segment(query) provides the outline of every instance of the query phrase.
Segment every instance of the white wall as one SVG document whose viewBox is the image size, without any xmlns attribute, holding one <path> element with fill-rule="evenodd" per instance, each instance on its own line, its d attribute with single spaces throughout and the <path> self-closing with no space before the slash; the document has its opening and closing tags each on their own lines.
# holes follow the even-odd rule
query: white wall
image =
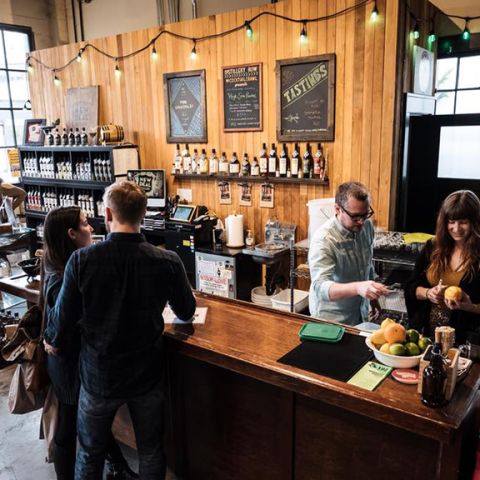
<svg viewBox="0 0 480 480">
<path fill-rule="evenodd" d="M 268 4 L 272 2 L 265 0 L 197 0 L 197 12 L 199 17 L 211 15 L 257 6 Z M 180 0 L 180 20 L 188 20 L 192 19 L 192 0 Z"/>
</svg>

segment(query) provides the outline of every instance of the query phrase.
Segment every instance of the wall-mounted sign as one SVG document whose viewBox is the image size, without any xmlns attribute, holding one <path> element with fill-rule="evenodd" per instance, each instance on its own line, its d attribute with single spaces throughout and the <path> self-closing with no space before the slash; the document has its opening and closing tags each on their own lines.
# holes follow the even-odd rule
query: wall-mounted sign
<svg viewBox="0 0 480 480">
<path fill-rule="evenodd" d="M 262 120 L 262 64 L 250 64 L 223 68 L 223 88 L 224 110 L 224 131 L 259 131 L 263 129 Z"/>
<path fill-rule="evenodd" d="M 205 84 L 205 70 L 181 72 L 164 74 L 164 88 L 166 117 L 167 143 L 207 143 L 207 130 L 206 107 Z"/>
<path fill-rule="evenodd" d="M 95 86 L 68 88 L 66 96 L 66 128 L 80 128 L 78 129 L 86 128 L 89 130 L 94 129 L 99 123 L 99 85 Z"/>
<path fill-rule="evenodd" d="M 335 87 L 335 54 L 322 55 L 277 61 L 276 69 L 277 83 L 277 140 L 282 141 L 334 141 Z"/>
</svg>

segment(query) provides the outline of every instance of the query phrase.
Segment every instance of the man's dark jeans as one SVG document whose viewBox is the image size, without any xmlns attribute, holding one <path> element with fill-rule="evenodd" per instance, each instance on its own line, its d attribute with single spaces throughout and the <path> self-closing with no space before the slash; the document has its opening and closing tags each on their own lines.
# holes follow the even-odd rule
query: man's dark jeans
<svg viewBox="0 0 480 480">
<path fill-rule="evenodd" d="M 79 448 L 77 454 L 75 473 L 75 480 L 101 480 L 110 431 L 115 414 L 119 407 L 126 403 L 129 409 L 135 434 L 139 459 L 139 472 L 141 480 L 164 480 L 166 472 L 166 460 L 163 448 L 164 416 L 164 400 L 163 383 L 161 382 L 144 395 L 131 399 L 107 399 L 97 398 L 89 394 L 82 386 L 80 392 L 78 415 L 78 426 Z"/>
</svg>

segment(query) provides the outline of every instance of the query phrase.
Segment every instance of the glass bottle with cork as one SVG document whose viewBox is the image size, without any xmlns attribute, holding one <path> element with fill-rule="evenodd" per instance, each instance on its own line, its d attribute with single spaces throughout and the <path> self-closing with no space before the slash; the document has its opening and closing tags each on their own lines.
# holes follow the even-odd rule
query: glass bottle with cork
<svg viewBox="0 0 480 480">
<path fill-rule="evenodd" d="M 218 158 L 216 154 L 216 149 L 214 148 L 213 147 L 211 156 L 209 162 L 209 166 L 210 174 L 214 175 L 218 174 L 219 166 L 219 162 Z"/>
<path fill-rule="evenodd" d="M 271 176 L 275 176 L 277 171 L 278 160 L 277 158 L 276 147 L 274 143 L 272 143 L 268 161 L 268 175 Z"/>
<path fill-rule="evenodd" d="M 229 165 L 226 157 L 226 153 L 224 152 L 223 151 L 219 161 L 219 174 L 222 175 L 228 175 L 229 169 Z"/>
<path fill-rule="evenodd" d="M 292 152 L 291 163 L 291 176 L 293 177 L 297 177 L 299 176 L 300 164 L 300 158 L 299 147 L 297 143 L 295 143 L 294 151 Z"/>
<path fill-rule="evenodd" d="M 287 176 L 287 172 L 290 168 L 288 154 L 287 147 L 285 143 L 284 142 L 283 146 L 279 159 L 279 171 L 280 177 L 285 177 Z"/>
<path fill-rule="evenodd" d="M 441 352 L 441 343 L 435 343 L 431 351 L 431 356 L 429 365 L 423 370 L 422 387 L 422 402 L 426 405 L 434 408 L 443 406 L 445 403 L 445 395 L 447 376 L 444 358 Z"/>
<path fill-rule="evenodd" d="M 229 164 L 229 174 L 232 175 L 239 175 L 240 171 L 240 163 L 237 156 L 236 152 L 233 152 L 233 154 Z"/>
<path fill-rule="evenodd" d="M 183 169 L 184 173 L 190 174 L 192 169 L 192 161 L 191 156 L 189 150 L 189 145 L 185 143 L 185 148 L 182 153 L 183 159 Z"/>
<path fill-rule="evenodd" d="M 250 171 L 251 169 L 250 164 L 247 153 L 244 153 L 243 159 L 242 160 L 241 171 L 241 175 L 244 176 L 248 176 L 250 175 Z"/>
<path fill-rule="evenodd" d="M 311 169 L 312 165 L 312 161 L 311 148 L 309 143 L 307 143 L 305 152 L 303 156 L 302 165 L 302 169 L 303 177 L 306 178 L 310 178 Z"/>
<path fill-rule="evenodd" d="M 266 177 L 268 174 L 268 159 L 266 149 L 266 143 L 262 143 L 262 148 L 259 155 L 259 165 L 260 175 Z"/>
</svg>

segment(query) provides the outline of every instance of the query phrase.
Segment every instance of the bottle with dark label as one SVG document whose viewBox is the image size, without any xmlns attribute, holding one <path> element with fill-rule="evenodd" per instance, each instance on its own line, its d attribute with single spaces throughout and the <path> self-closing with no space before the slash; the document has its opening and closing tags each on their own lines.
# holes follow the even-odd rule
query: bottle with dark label
<svg viewBox="0 0 480 480">
<path fill-rule="evenodd" d="M 287 172 L 290 168 L 288 155 L 287 148 L 286 144 L 284 142 L 283 146 L 279 159 L 279 171 L 280 177 L 285 177 L 287 176 Z"/>
<path fill-rule="evenodd" d="M 241 175 L 244 176 L 249 176 L 251 168 L 250 169 L 250 164 L 247 153 L 246 154 L 245 152 L 242 160 L 241 171 Z"/>
<path fill-rule="evenodd" d="M 69 144 L 69 137 L 66 128 L 63 128 L 62 139 L 62 145 L 64 146 L 68 146 Z"/>
<path fill-rule="evenodd" d="M 317 143 L 317 150 L 313 159 L 313 176 L 316 178 L 320 178 L 321 174 L 321 170 L 324 162 L 323 157 L 323 153 L 321 143 Z"/>
<path fill-rule="evenodd" d="M 219 168 L 219 162 L 218 158 L 216 154 L 216 149 L 212 149 L 212 153 L 209 162 L 209 166 L 210 174 L 214 175 L 218 174 Z"/>
<path fill-rule="evenodd" d="M 81 145 L 84 146 L 88 146 L 88 135 L 86 131 L 85 127 L 82 128 L 81 137 Z"/>
<path fill-rule="evenodd" d="M 61 144 L 61 136 L 59 132 L 58 128 L 55 129 L 54 138 L 54 145 L 56 146 L 60 146 Z"/>
<path fill-rule="evenodd" d="M 445 393 L 447 376 L 444 359 L 441 352 L 441 345 L 437 343 L 433 346 L 430 364 L 423 370 L 422 389 L 422 402 L 429 407 L 439 407 L 445 404 Z"/>
<path fill-rule="evenodd" d="M 298 177 L 299 172 L 300 168 L 300 154 L 299 147 L 297 143 L 295 143 L 295 147 L 291 158 L 291 176 L 294 177 Z"/>
<path fill-rule="evenodd" d="M 182 153 L 183 157 L 183 167 L 184 173 L 191 174 L 192 162 L 191 156 L 189 150 L 189 145 L 185 143 L 185 148 Z"/>
<path fill-rule="evenodd" d="M 233 152 L 233 154 L 229 164 L 229 174 L 232 175 L 239 175 L 240 171 L 240 163 L 236 154 L 236 152 Z"/>
<path fill-rule="evenodd" d="M 267 176 L 268 174 L 268 159 L 266 149 L 266 143 L 263 143 L 262 146 L 259 157 L 259 167 L 260 175 L 263 176 Z"/>
<path fill-rule="evenodd" d="M 70 130 L 68 136 L 68 142 L 69 146 L 74 146 L 75 144 L 75 135 L 73 129 L 74 128 L 70 128 Z"/>
<path fill-rule="evenodd" d="M 219 174 L 222 175 L 228 175 L 229 169 L 229 165 L 226 156 L 225 152 L 222 152 L 222 154 L 219 161 Z"/>
<path fill-rule="evenodd" d="M 268 172 L 269 176 L 275 176 L 276 174 L 278 162 L 275 144 L 273 142 L 271 145 L 271 149 L 268 162 Z"/>
<path fill-rule="evenodd" d="M 251 166 L 251 176 L 258 176 L 260 175 L 260 171 L 259 164 L 257 158 L 258 157 L 254 157 Z"/>
<path fill-rule="evenodd" d="M 53 133 L 51 129 L 48 133 L 47 140 L 47 142 L 49 146 L 53 146 L 55 141 Z"/>
<path fill-rule="evenodd" d="M 79 129 L 78 126 L 75 130 L 75 144 L 76 146 L 80 146 L 81 144 L 81 134 Z"/>
<path fill-rule="evenodd" d="M 309 143 L 307 143 L 306 150 L 303 156 L 302 165 L 302 169 L 303 177 L 305 178 L 309 178 L 312 166 L 312 163 L 311 148 Z"/>
</svg>

